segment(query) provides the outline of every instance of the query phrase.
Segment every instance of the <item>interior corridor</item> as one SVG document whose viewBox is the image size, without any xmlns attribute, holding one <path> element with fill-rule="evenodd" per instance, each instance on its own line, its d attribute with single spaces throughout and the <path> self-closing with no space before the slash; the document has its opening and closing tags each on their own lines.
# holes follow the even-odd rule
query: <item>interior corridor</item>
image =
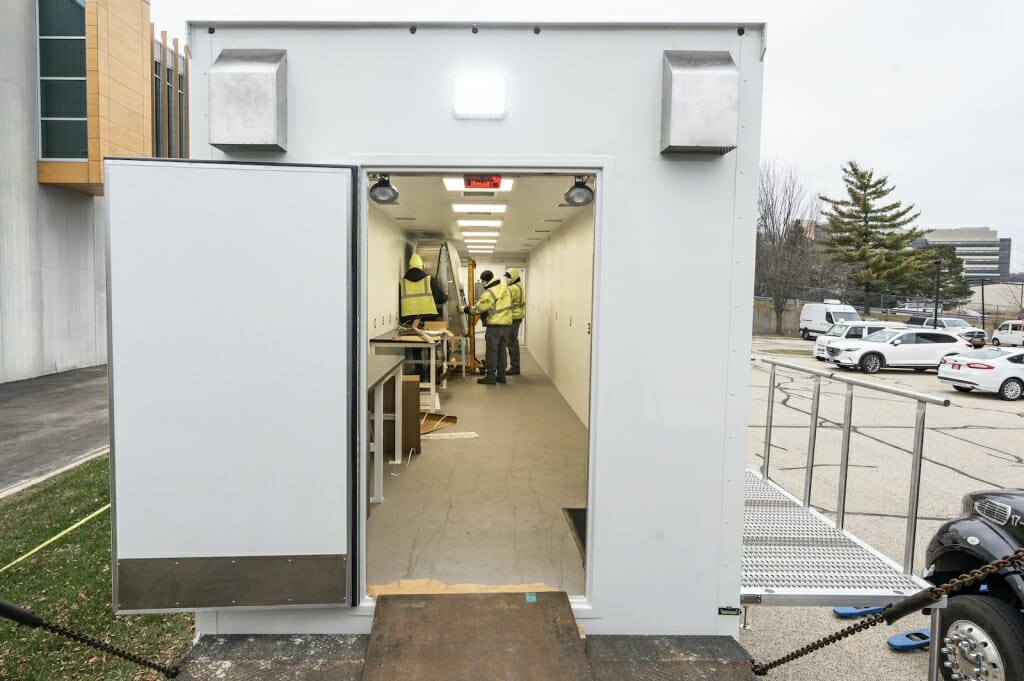
<svg viewBox="0 0 1024 681">
<path fill-rule="evenodd" d="M 421 453 L 401 465 L 385 464 L 384 503 L 372 506 L 367 523 L 367 582 L 370 595 L 378 592 L 375 586 L 392 585 L 400 580 L 437 580 L 446 584 L 520 585 L 541 583 L 577 596 L 584 593 L 583 556 L 563 508 L 585 508 L 587 500 L 588 430 L 524 346 L 522 353 L 523 376 L 510 376 L 506 385 L 477 385 L 476 376 L 456 374 L 449 378 L 447 390 L 441 391 L 441 412 L 458 417 L 458 423 L 436 432 L 443 434 L 477 432 L 474 439 L 424 439 Z"/>
</svg>

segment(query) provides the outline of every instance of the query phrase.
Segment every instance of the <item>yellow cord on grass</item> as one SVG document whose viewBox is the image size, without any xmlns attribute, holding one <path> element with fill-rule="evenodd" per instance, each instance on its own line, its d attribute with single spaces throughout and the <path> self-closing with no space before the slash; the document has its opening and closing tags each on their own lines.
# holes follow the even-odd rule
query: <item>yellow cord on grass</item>
<svg viewBox="0 0 1024 681">
<path fill-rule="evenodd" d="M 30 557 L 44 548 L 85 524 L 102 513 L 110 509 L 111 505 L 107 505 L 91 514 L 85 518 L 51 538 L 41 544 L 0 569 L 0 573 L 4 572 Z"/>
</svg>

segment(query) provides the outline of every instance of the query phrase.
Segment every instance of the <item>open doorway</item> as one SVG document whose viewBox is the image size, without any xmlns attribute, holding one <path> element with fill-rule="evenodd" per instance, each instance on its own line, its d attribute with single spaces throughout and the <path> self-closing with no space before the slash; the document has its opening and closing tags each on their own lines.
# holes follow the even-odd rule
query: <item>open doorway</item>
<svg viewBox="0 0 1024 681">
<path fill-rule="evenodd" d="M 382 488 L 378 497 L 366 496 L 365 575 L 368 595 L 485 589 L 563 590 L 575 597 L 585 594 L 589 451 L 590 370 L 595 211 L 593 202 L 566 200 L 569 188 L 596 190 L 596 176 L 518 172 L 471 171 L 422 173 L 375 171 L 364 178 L 366 188 L 386 184 L 398 192 L 396 201 L 368 200 L 365 218 L 366 280 L 366 357 L 403 356 L 402 415 L 402 453 L 386 452 Z M 520 375 L 508 375 L 504 384 L 477 384 L 487 356 L 484 327 L 476 318 L 462 313 L 463 306 L 487 295 L 481 277 L 485 271 L 506 285 L 505 273 L 519 276 L 525 295 L 520 333 Z M 435 300 L 437 315 L 413 328 L 401 323 L 400 284 L 411 263 L 441 286 L 446 302 Z M 413 346 L 419 336 L 427 346 L 439 337 L 434 356 Z M 385 425 L 384 441 L 389 443 L 392 431 Z"/>
</svg>

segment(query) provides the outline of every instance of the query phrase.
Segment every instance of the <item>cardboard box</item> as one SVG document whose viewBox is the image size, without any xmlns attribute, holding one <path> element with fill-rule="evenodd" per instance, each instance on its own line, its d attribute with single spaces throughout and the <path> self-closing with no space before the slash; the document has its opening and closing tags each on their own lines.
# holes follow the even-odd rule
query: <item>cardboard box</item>
<svg viewBox="0 0 1024 681">
<path fill-rule="evenodd" d="M 414 375 L 402 376 L 402 397 L 403 419 L 402 439 L 403 457 L 409 454 L 410 450 L 420 454 L 421 449 L 419 415 L 419 375 Z M 394 378 L 389 378 L 386 382 L 384 388 L 384 414 L 394 414 Z M 384 424 L 384 452 L 389 455 L 394 455 L 394 445 L 393 434 L 394 422 L 386 420 Z"/>
</svg>

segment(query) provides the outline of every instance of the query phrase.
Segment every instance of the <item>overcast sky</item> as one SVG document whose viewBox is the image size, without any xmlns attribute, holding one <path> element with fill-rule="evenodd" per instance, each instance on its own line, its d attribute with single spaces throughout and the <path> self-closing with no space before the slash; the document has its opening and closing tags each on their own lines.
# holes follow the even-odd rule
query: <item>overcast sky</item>
<svg viewBox="0 0 1024 681">
<path fill-rule="evenodd" d="M 564 0 L 516 0 L 510 3 L 395 0 L 382 3 L 316 0 L 151 0 L 151 17 L 156 26 L 184 39 L 187 18 L 240 17 L 412 17 L 423 18 L 427 6 L 430 18 L 663 18 L 690 20 L 765 21 L 769 28 L 765 67 L 762 156 L 796 168 L 812 191 L 835 195 L 843 191 L 840 168 L 849 158 L 890 177 L 897 190 L 892 196 L 920 209 L 922 227 L 988 226 L 1014 239 L 1013 271 L 1024 270 L 1024 128 L 1024 89 L 1021 71 L 1024 62 L 1016 33 L 1024 23 L 1024 2 L 903 2 L 864 0 L 854 3 L 800 0 L 657 2 L 650 0 L 571 2 Z"/>
</svg>

